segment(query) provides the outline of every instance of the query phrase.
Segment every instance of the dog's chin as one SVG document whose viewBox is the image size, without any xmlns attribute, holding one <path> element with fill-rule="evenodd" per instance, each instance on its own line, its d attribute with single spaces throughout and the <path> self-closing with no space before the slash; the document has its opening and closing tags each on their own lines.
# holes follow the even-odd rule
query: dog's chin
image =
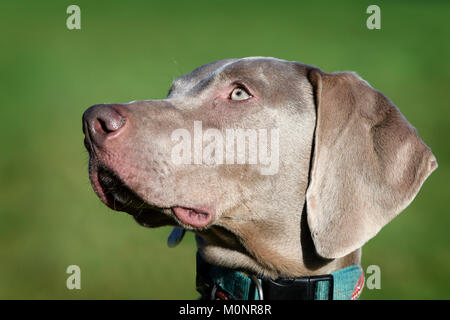
<svg viewBox="0 0 450 320">
<path fill-rule="evenodd" d="M 91 183 L 95 192 L 103 203 L 110 208 L 116 211 L 120 211 L 125 212 L 133 216 L 140 225 L 151 228 L 169 225 L 176 225 L 175 221 L 164 211 L 170 211 L 170 208 L 160 208 L 152 205 L 146 202 L 127 186 L 122 181 L 112 170 L 100 164 L 90 166 L 90 177 Z"/>
</svg>

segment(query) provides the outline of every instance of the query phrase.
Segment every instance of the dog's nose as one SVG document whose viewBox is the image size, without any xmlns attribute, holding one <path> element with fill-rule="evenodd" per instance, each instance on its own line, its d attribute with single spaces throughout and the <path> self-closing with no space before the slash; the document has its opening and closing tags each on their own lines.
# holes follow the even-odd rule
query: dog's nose
<svg viewBox="0 0 450 320">
<path fill-rule="evenodd" d="M 125 127 L 126 119 L 121 111 L 121 107 L 117 105 L 103 104 L 95 105 L 86 110 L 83 115 L 83 130 L 86 137 L 87 143 L 93 143 L 100 147 L 106 138 L 116 136 Z"/>
</svg>

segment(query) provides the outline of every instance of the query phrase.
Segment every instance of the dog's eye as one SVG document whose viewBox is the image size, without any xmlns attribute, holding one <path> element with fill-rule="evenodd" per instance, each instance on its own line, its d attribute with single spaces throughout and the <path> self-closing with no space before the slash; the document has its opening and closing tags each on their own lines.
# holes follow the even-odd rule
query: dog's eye
<svg viewBox="0 0 450 320">
<path fill-rule="evenodd" d="M 230 99 L 233 100 L 240 101 L 249 99 L 252 96 L 242 87 L 237 87 L 232 91 L 230 95 Z"/>
</svg>

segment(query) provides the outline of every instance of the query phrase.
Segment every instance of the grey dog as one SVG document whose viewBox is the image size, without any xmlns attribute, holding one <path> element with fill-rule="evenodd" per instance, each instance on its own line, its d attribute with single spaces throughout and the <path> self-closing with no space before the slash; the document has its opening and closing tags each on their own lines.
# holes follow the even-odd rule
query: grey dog
<svg viewBox="0 0 450 320">
<path fill-rule="evenodd" d="M 101 104 L 88 108 L 83 117 L 85 143 L 90 155 L 89 172 L 93 188 L 102 201 L 113 209 L 130 213 L 138 223 L 146 227 L 173 225 L 193 232 L 197 235 L 198 253 L 207 263 L 236 270 L 242 270 L 265 278 L 300 277 L 327 274 L 352 265 L 359 265 L 362 246 L 411 203 L 427 177 L 437 168 L 437 161 L 431 151 L 418 136 L 415 130 L 388 98 L 352 72 L 327 73 L 313 66 L 272 58 L 253 57 L 216 61 L 202 66 L 174 81 L 166 98 L 161 100 L 134 101 L 126 104 Z M 207 163 L 173 163 L 173 132 L 181 128 L 194 136 L 195 122 L 201 123 L 203 132 L 212 129 L 225 135 L 227 129 L 278 130 L 279 167 L 275 174 L 261 174 L 262 163 L 229 163 L 212 165 Z M 209 141 L 201 140 L 203 147 Z"/>
</svg>

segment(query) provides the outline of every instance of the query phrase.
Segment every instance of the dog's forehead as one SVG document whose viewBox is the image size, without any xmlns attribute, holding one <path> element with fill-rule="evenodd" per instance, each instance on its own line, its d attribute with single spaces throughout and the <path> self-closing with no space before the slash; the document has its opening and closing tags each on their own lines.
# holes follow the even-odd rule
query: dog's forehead
<svg viewBox="0 0 450 320">
<path fill-rule="evenodd" d="M 174 80 L 169 91 L 169 96 L 173 95 L 180 92 L 187 92 L 200 82 L 224 74 L 229 77 L 255 78 L 256 77 L 265 80 L 269 74 L 273 76 L 277 73 L 285 73 L 293 67 L 289 61 L 268 57 L 247 57 L 249 58 L 229 59 L 220 60 L 203 65 L 186 74 L 179 77 Z"/>
<path fill-rule="evenodd" d="M 180 91 L 186 91 L 190 89 L 196 85 L 199 82 L 204 79 L 205 79 L 217 70 L 225 65 L 232 63 L 239 59 L 225 59 L 212 62 L 198 67 L 189 73 L 180 76 L 173 81 L 169 91 L 168 96 L 174 95 Z"/>
</svg>

